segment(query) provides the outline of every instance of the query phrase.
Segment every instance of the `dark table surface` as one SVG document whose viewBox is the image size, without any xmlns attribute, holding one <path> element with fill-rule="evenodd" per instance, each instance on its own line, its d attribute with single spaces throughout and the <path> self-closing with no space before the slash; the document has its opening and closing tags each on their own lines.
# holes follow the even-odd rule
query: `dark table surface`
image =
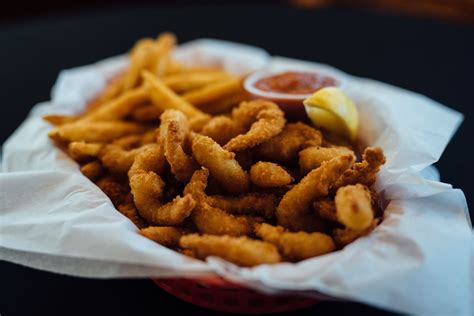
<svg viewBox="0 0 474 316">
<path fill-rule="evenodd" d="M 302 10 L 274 6 L 213 6 L 193 7 L 129 7 L 112 10 L 77 13 L 0 26 L 0 142 L 4 141 L 20 123 L 34 104 L 49 99 L 49 92 L 60 70 L 90 63 L 126 51 L 138 38 L 155 35 L 168 29 L 176 33 L 181 42 L 203 37 L 211 37 L 246 43 L 262 47 L 272 54 L 327 63 L 355 75 L 377 79 L 424 94 L 465 114 L 465 121 L 437 164 L 443 181 L 463 189 L 472 206 L 473 180 L 472 146 L 474 105 L 473 97 L 474 49 L 474 26 L 454 25 L 421 19 L 364 12 L 329 10 Z M 118 315 L 139 314 L 143 315 L 164 313 L 165 308 L 176 313 L 211 313 L 184 303 L 165 293 L 148 280 L 95 280 L 74 278 L 33 270 L 0 261 L 0 312 L 2 316 L 18 315 L 95 314 L 104 313 Z M 304 311 L 300 314 L 354 314 L 377 315 L 385 312 L 364 305 L 352 303 L 322 303 Z"/>
</svg>

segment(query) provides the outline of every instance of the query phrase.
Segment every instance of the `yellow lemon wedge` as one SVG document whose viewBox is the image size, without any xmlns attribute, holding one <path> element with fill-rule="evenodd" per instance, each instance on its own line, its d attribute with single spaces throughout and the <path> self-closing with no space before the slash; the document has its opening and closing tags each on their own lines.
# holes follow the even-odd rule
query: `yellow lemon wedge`
<svg viewBox="0 0 474 316">
<path fill-rule="evenodd" d="M 304 104 L 307 115 L 315 126 L 320 127 L 341 135 L 349 137 L 352 141 L 356 139 L 359 120 L 358 111 L 353 101 L 339 89 L 335 87 L 327 87 L 317 91 L 303 102 Z"/>
</svg>

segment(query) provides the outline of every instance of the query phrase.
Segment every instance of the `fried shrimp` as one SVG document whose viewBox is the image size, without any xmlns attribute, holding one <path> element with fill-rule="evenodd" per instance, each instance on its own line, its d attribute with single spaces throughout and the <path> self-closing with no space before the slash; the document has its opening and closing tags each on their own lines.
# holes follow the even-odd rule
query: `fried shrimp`
<svg viewBox="0 0 474 316">
<path fill-rule="evenodd" d="M 169 109 L 164 112 L 161 116 L 161 125 L 159 129 L 159 139 L 164 148 L 164 154 L 171 168 L 171 170 L 177 180 L 183 182 L 188 182 L 194 172 L 198 167 L 193 157 L 186 154 L 183 148 L 185 140 L 189 132 L 189 124 L 184 114 L 180 111 Z"/>
<path fill-rule="evenodd" d="M 193 156 L 199 164 L 209 169 L 210 174 L 220 182 L 228 192 L 235 193 L 243 193 L 248 191 L 249 183 L 249 177 L 247 173 L 235 159 L 235 154 L 224 149 L 222 147 L 209 137 L 197 134 L 193 134 L 192 143 L 192 148 Z"/>
<path fill-rule="evenodd" d="M 279 200 L 277 196 L 272 194 L 254 193 L 248 193 L 234 197 L 230 197 L 218 195 L 214 195 L 208 196 L 206 200 L 210 205 L 224 210 L 233 214 L 265 216 L 263 217 L 268 218 L 273 217 Z"/>
<path fill-rule="evenodd" d="M 348 154 L 354 155 L 353 151 L 346 147 L 340 146 L 328 148 L 326 147 L 314 146 L 316 147 L 309 147 L 300 151 L 299 154 L 299 165 L 301 170 L 306 173 L 312 170 L 317 168 L 324 162 L 330 160 L 339 155 Z"/>
<path fill-rule="evenodd" d="M 281 133 L 260 145 L 257 149 L 257 151 L 260 157 L 266 160 L 281 162 L 287 162 L 297 157 L 299 151 L 310 146 L 320 146 L 322 141 L 322 136 L 321 132 L 301 122 L 291 123 L 287 124 Z"/>
<path fill-rule="evenodd" d="M 293 180 L 290 174 L 282 167 L 274 163 L 269 162 L 265 162 L 259 161 L 251 167 L 250 172 L 250 179 L 252 183 L 260 187 L 265 188 L 278 187 L 290 184 Z"/>
<path fill-rule="evenodd" d="M 166 226 L 156 227 L 158 226 L 151 226 L 149 227 L 140 229 L 140 234 L 166 247 L 174 248 L 178 246 L 180 238 L 186 234 L 190 233 L 189 229 Z"/>
<path fill-rule="evenodd" d="M 354 230 L 363 230 L 370 226 L 374 218 L 374 212 L 372 208 L 372 204 L 370 192 L 366 187 L 360 184 L 350 185 L 338 189 L 335 198 L 335 202 L 338 220 L 347 227 Z"/>
<path fill-rule="evenodd" d="M 248 131 L 244 134 L 239 135 L 231 139 L 224 147 L 226 150 L 234 152 L 254 147 L 270 139 L 280 133 L 284 128 L 286 121 L 284 117 L 284 112 L 273 102 L 262 100 L 255 100 L 248 102 L 242 102 L 239 107 L 238 107 L 232 111 L 232 118 L 236 123 Z"/>
<path fill-rule="evenodd" d="M 376 179 L 376 175 L 380 169 L 380 168 L 385 162 L 385 157 L 383 151 L 380 147 L 367 147 L 364 151 L 361 162 L 356 163 L 348 170 L 343 173 L 343 174 L 335 184 L 334 187 L 336 189 L 343 186 L 359 183 L 370 187 L 375 183 Z"/>
<path fill-rule="evenodd" d="M 309 173 L 296 185 L 284 195 L 279 204 L 276 212 L 278 224 L 290 229 L 298 230 L 298 220 L 308 209 L 312 202 L 316 199 L 327 195 L 330 188 L 337 180 L 341 176 L 343 172 L 350 168 L 354 160 L 353 155 L 342 155 L 324 163 L 318 168 L 313 170 Z"/>
<path fill-rule="evenodd" d="M 203 135 L 211 137 L 215 141 L 222 146 L 230 140 L 240 134 L 244 132 L 243 128 L 240 126 L 229 117 L 227 116 L 216 116 L 206 123 L 200 132 Z"/>
<path fill-rule="evenodd" d="M 163 196 L 163 192 L 165 185 L 159 174 L 162 174 L 166 166 L 166 162 L 162 148 L 158 145 L 154 145 L 136 156 L 133 164 L 129 171 L 129 180 L 134 202 L 141 216 L 154 225 L 168 225 L 173 226 L 181 224 L 185 218 L 190 215 L 196 204 L 191 195 L 186 195 L 183 197 L 178 196 L 172 201 L 164 205 L 160 200 Z"/>
<path fill-rule="evenodd" d="M 115 144 L 111 144 L 103 147 L 100 152 L 99 157 L 103 165 L 111 172 L 117 174 L 126 174 L 132 165 L 136 156 L 151 146 L 155 146 L 152 144 L 129 150 L 125 150 L 120 146 Z"/>
<path fill-rule="evenodd" d="M 270 264 L 280 262 L 281 258 L 276 247 L 272 244 L 267 242 L 252 239 L 244 237 L 217 236 L 192 234 L 181 237 L 180 244 L 181 248 L 192 250 L 197 257 L 204 260 L 207 256 L 218 256 L 237 265 L 250 267 L 261 264 Z"/>
<path fill-rule="evenodd" d="M 212 206 L 208 204 L 209 199 L 205 193 L 209 172 L 205 169 L 201 169 L 196 171 L 195 171 L 190 181 L 186 186 L 184 190 L 184 194 L 191 195 L 197 203 L 192 215 L 193 222 L 201 233 L 204 233 L 216 235 L 227 235 L 236 236 L 247 235 L 252 232 L 251 226 L 260 219 L 248 216 L 234 216 L 217 207 Z"/>
<path fill-rule="evenodd" d="M 256 224 L 255 233 L 265 241 L 269 242 L 276 245 L 283 255 L 291 261 L 298 261 L 325 254 L 335 250 L 336 246 L 332 238 L 328 235 L 317 232 L 312 233 L 300 232 L 290 232 L 279 226 L 274 226 L 264 223 L 262 224 Z"/>
<path fill-rule="evenodd" d="M 216 235 L 242 236 L 251 234 L 253 230 L 252 228 L 254 223 L 256 223 L 261 220 L 255 217 L 247 216 L 235 216 L 215 207 L 209 205 L 207 202 L 199 203 L 192 215 L 193 222 L 201 233 Z"/>
<path fill-rule="evenodd" d="M 331 221 L 336 222 L 338 221 L 336 212 L 336 208 L 334 200 L 328 199 L 320 199 L 322 200 L 317 200 L 313 203 L 313 207 L 317 215 L 323 218 Z"/>
</svg>

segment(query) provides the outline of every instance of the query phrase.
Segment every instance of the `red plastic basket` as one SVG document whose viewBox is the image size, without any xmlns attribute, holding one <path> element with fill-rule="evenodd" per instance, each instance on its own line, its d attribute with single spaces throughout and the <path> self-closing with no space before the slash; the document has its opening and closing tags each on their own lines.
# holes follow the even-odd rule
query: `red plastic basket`
<svg viewBox="0 0 474 316">
<path fill-rule="evenodd" d="M 311 306 L 319 302 L 318 299 L 292 295 L 267 295 L 230 282 L 219 277 L 207 277 L 190 279 L 180 278 L 168 278 L 152 279 L 157 285 L 170 294 L 182 300 L 201 307 L 223 312 L 245 314 L 264 314 L 291 311 Z"/>
</svg>

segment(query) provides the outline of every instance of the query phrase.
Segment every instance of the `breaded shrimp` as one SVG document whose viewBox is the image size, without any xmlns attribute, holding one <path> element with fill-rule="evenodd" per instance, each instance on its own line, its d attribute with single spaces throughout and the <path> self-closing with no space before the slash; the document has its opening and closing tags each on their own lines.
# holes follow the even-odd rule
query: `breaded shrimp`
<svg viewBox="0 0 474 316">
<path fill-rule="evenodd" d="M 369 187 L 375 183 L 376 179 L 376 175 L 380 169 L 380 168 L 386 161 L 384 156 L 383 151 L 380 147 L 367 147 L 364 151 L 361 162 L 355 163 L 350 169 L 345 171 L 343 174 L 334 185 L 333 188 L 336 189 L 343 186 L 359 183 L 365 185 Z"/>
<path fill-rule="evenodd" d="M 256 193 L 249 193 L 233 197 L 214 195 L 208 196 L 206 200 L 210 205 L 224 210 L 232 214 L 251 215 L 263 216 L 267 218 L 270 218 L 274 216 L 279 200 L 277 196 L 272 194 Z"/>
<path fill-rule="evenodd" d="M 166 225 L 173 226 L 181 224 L 191 213 L 196 205 L 195 201 L 190 194 L 183 197 L 178 196 L 172 201 L 164 205 L 160 200 L 163 196 L 163 192 L 165 184 L 159 175 L 165 170 L 166 162 L 164 156 L 163 149 L 158 145 L 149 148 L 138 155 L 129 171 L 129 178 L 131 190 L 135 204 L 141 216 L 154 225 Z"/>
<path fill-rule="evenodd" d="M 341 146 L 328 148 L 326 147 L 315 146 L 313 147 L 309 147 L 300 151 L 299 154 L 299 165 L 301 170 L 306 173 L 312 170 L 317 168 L 324 162 L 330 160 L 335 157 L 339 155 L 347 154 L 351 154 L 355 156 L 352 150 L 346 147 Z"/>
<path fill-rule="evenodd" d="M 223 149 L 234 152 L 254 147 L 270 139 L 280 133 L 284 128 L 286 121 L 284 117 L 284 112 L 273 102 L 262 100 L 256 100 L 248 102 L 242 102 L 239 107 L 235 108 L 232 113 L 233 120 L 241 127 L 248 131 L 244 134 L 239 135 L 227 142 Z"/>
<path fill-rule="evenodd" d="M 180 244 L 181 248 L 192 250 L 197 257 L 204 260 L 207 256 L 217 256 L 240 266 L 245 266 L 249 267 L 261 264 L 270 264 L 280 262 L 281 258 L 276 247 L 270 243 L 243 237 L 217 236 L 192 234 L 181 237 Z"/>
<path fill-rule="evenodd" d="M 297 157 L 299 151 L 310 146 L 320 146 L 322 141 L 322 136 L 321 132 L 306 124 L 299 122 L 295 123 L 291 123 L 287 124 L 281 133 L 257 147 L 257 151 L 260 157 L 266 160 L 280 162 L 287 162 Z"/>
<path fill-rule="evenodd" d="M 278 187 L 290 184 L 293 180 L 290 174 L 282 167 L 277 164 L 269 162 L 265 162 L 259 161 L 251 167 L 250 172 L 250 179 L 252 183 L 258 186 L 263 188 L 267 188 Z"/>
<path fill-rule="evenodd" d="M 281 200 L 276 212 L 278 224 L 290 229 L 296 230 L 298 225 L 298 219 L 306 212 L 313 201 L 328 194 L 329 189 L 342 174 L 346 170 L 352 165 L 354 158 L 352 155 L 342 155 L 324 163 L 318 168 L 313 170 L 304 177 L 301 181 L 285 194 Z"/>
<path fill-rule="evenodd" d="M 193 156 L 199 164 L 209 169 L 210 174 L 220 182 L 228 192 L 235 193 L 243 193 L 248 191 L 249 181 L 249 177 L 247 173 L 235 159 L 235 154 L 224 149 L 209 137 L 197 134 L 194 134 L 192 141 L 192 148 Z"/>
<path fill-rule="evenodd" d="M 323 218 L 331 221 L 336 222 L 338 221 L 336 212 L 336 208 L 334 200 L 330 199 L 320 199 L 322 200 L 317 200 L 313 203 L 313 207 L 317 215 Z"/>
<path fill-rule="evenodd" d="M 190 156 L 184 152 L 183 146 L 188 133 L 189 133 L 189 125 L 185 115 L 181 112 L 173 109 L 169 109 L 164 111 L 160 118 L 161 120 L 161 124 L 159 130 L 159 142 L 163 145 L 165 156 L 171 168 L 171 170 L 177 180 L 183 182 L 188 182 L 194 172 L 198 167 L 193 157 Z"/>
<path fill-rule="evenodd" d="M 177 247 L 179 243 L 180 238 L 186 234 L 190 233 L 189 229 L 166 226 L 156 227 L 158 226 L 151 226 L 149 227 L 140 229 L 140 234 L 166 247 Z"/>
<path fill-rule="evenodd" d="M 245 132 L 245 130 L 235 122 L 231 118 L 227 116 L 216 116 L 206 123 L 200 132 L 203 135 L 211 137 L 215 141 L 222 146 L 226 144 L 230 140 L 235 137 Z"/>
<path fill-rule="evenodd" d="M 370 191 L 364 186 L 360 184 L 350 185 L 342 187 L 338 189 L 335 198 L 336 211 L 338 220 L 347 227 L 354 230 L 363 230 L 370 226 L 374 218 L 374 212 L 372 208 L 372 203 Z"/>
<path fill-rule="evenodd" d="M 117 174 L 126 174 L 132 165 L 136 156 L 151 146 L 155 146 L 150 144 L 137 148 L 129 150 L 124 150 L 121 146 L 114 144 L 104 145 L 99 154 L 99 157 L 104 167 L 108 169 L 111 172 Z"/>
<path fill-rule="evenodd" d="M 290 232 L 279 226 L 274 226 L 264 223 L 260 224 L 256 224 L 255 231 L 257 235 L 266 241 L 276 245 L 285 257 L 292 261 L 298 261 L 331 252 L 336 248 L 333 239 L 328 235 L 317 232 L 312 233 L 300 232 Z"/>
<path fill-rule="evenodd" d="M 344 246 L 350 243 L 359 238 L 368 234 L 374 229 L 376 228 L 379 222 L 379 219 L 374 219 L 369 227 L 363 230 L 354 230 L 347 227 L 342 229 L 338 228 L 337 228 L 333 230 L 333 235 L 334 239 L 338 245 L 343 246 Z"/>
</svg>

